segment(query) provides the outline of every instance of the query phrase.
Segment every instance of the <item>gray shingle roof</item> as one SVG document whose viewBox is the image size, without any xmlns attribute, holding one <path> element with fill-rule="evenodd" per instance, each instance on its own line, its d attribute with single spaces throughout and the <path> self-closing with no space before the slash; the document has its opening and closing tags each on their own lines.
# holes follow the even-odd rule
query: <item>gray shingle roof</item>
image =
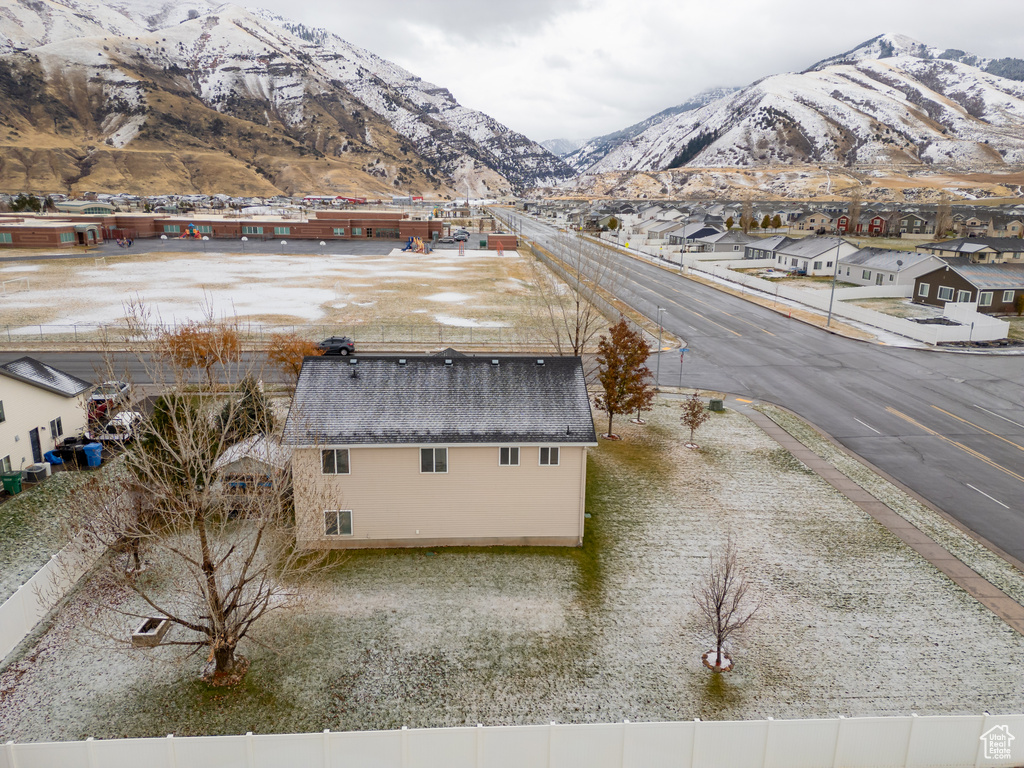
<svg viewBox="0 0 1024 768">
<path fill-rule="evenodd" d="M 919 279 L 926 279 L 930 275 L 947 268 L 953 270 L 979 290 L 999 290 L 1020 289 L 1024 288 L 1024 266 L 1020 265 L 996 264 L 974 264 L 967 257 L 946 258 L 946 266 L 926 274 Z"/>
<path fill-rule="evenodd" d="M 92 388 L 92 384 L 69 374 L 47 365 L 33 358 L 26 356 L 7 363 L 0 366 L 0 373 L 10 377 L 36 386 L 66 397 L 72 397 Z"/>
<path fill-rule="evenodd" d="M 424 356 L 362 355 L 349 358 L 314 357 L 305 359 L 282 440 L 288 445 L 515 443 L 597 443 L 581 359 L 569 357 L 544 358 L 517 356 Z"/>
<path fill-rule="evenodd" d="M 878 269 L 897 271 L 904 268 L 909 268 L 927 260 L 937 258 L 929 254 L 868 247 L 861 249 L 849 255 L 839 259 L 840 264 L 853 265 Z M 897 261 L 901 261 L 903 265 L 897 265 Z"/>
<path fill-rule="evenodd" d="M 946 252 L 975 252 L 988 246 L 998 253 L 1024 252 L 1024 241 L 1019 238 L 995 237 L 977 237 L 975 238 L 961 238 L 949 241 L 931 243 L 920 246 L 925 249 Z"/>
</svg>

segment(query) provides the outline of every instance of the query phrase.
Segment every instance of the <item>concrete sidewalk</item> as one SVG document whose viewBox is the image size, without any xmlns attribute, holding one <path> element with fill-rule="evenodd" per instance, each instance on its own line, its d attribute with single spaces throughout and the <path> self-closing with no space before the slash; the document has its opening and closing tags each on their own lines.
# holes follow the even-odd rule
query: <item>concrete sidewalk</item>
<svg viewBox="0 0 1024 768">
<path fill-rule="evenodd" d="M 745 403 L 730 398 L 729 406 L 746 416 L 779 444 L 934 566 L 969 594 L 1018 632 L 1024 635 L 1024 607 L 953 555 L 915 526 L 807 447 L 767 416 Z"/>
</svg>

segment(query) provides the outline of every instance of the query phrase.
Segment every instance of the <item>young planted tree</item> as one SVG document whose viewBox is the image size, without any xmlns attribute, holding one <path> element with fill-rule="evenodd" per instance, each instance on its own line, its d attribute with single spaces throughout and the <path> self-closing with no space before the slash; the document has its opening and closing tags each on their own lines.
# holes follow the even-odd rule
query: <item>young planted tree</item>
<svg viewBox="0 0 1024 768">
<path fill-rule="evenodd" d="M 770 215 L 766 213 L 763 217 L 760 225 L 762 229 L 769 229 L 772 225 L 772 221 Z"/>
<path fill-rule="evenodd" d="M 719 555 L 711 554 L 707 569 L 694 593 L 702 622 L 715 639 L 715 650 L 704 655 L 704 663 L 715 672 L 727 671 L 733 669 L 733 662 L 724 649 L 727 642 L 746 628 L 762 605 L 762 600 L 751 595 L 749 582 L 732 536 L 729 535 L 724 549 Z"/>
<path fill-rule="evenodd" d="M 213 366 L 237 362 L 241 359 L 241 343 L 237 328 L 232 325 L 216 323 L 210 316 L 201 321 L 193 321 L 178 327 L 174 330 L 161 333 L 156 341 L 161 355 L 175 367 L 179 369 L 199 368 L 205 371 L 208 383 L 213 384 Z"/>
<path fill-rule="evenodd" d="M 726 219 L 725 224 L 728 230 L 730 230 L 735 226 L 735 219 L 731 216 Z"/>
<path fill-rule="evenodd" d="M 600 286 L 608 280 L 610 255 L 607 249 L 580 236 L 567 234 L 558 238 L 553 261 L 533 261 L 534 282 L 538 292 L 538 300 L 534 308 L 540 333 L 553 345 L 559 355 L 582 356 L 600 330 L 606 318 L 596 306 L 600 301 Z"/>
<path fill-rule="evenodd" d="M 691 396 L 683 402 L 683 413 L 681 417 L 681 421 L 685 427 L 689 428 L 690 434 L 689 439 L 685 446 L 691 449 L 697 449 L 699 446 L 693 442 L 695 431 L 711 418 L 711 415 L 695 391 Z"/>
<path fill-rule="evenodd" d="M 650 354 L 650 349 L 640 331 L 631 329 L 624 317 L 609 329 L 610 335 L 600 337 L 597 360 L 599 367 L 598 379 L 603 393 L 596 398 L 596 406 L 608 414 L 608 428 L 605 438 L 618 439 L 612 431 L 613 417 L 618 414 L 625 415 L 643 406 L 645 401 L 649 405 L 653 393 L 650 383 L 651 372 L 645 364 Z"/>
<path fill-rule="evenodd" d="M 145 617 L 166 620 L 175 628 L 159 646 L 188 648 L 206 658 L 203 678 L 212 685 L 232 685 L 243 678 L 250 664 L 237 650 L 269 613 L 294 603 L 313 574 L 323 566 L 324 559 L 296 550 L 289 468 L 281 463 L 269 436 L 259 444 L 268 447 L 246 458 L 245 470 L 230 483 L 224 474 L 233 459 L 227 450 L 244 433 L 272 436 L 272 413 L 257 393 L 256 372 L 229 358 L 216 377 L 193 381 L 189 359 L 173 355 L 134 355 L 150 380 L 163 383 L 164 392 L 138 426 L 139 437 L 125 448 L 121 483 L 87 486 L 68 508 L 68 531 L 112 551 L 97 577 L 95 621 L 107 635 L 125 638 Z M 242 393 L 226 397 L 224 389 L 245 381 Z M 256 482 L 248 482 L 254 460 L 259 463 Z M 164 333 L 145 343 L 160 343 Z"/>
<path fill-rule="evenodd" d="M 741 212 L 739 225 L 742 231 L 747 235 L 755 221 L 753 211 L 751 199 L 747 198 L 741 202 Z"/>
<path fill-rule="evenodd" d="M 293 333 L 289 334 L 282 333 L 271 335 L 267 353 L 267 359 L 270 366 L 280 371 L 292 387 L 296 383 L 305 357 L 324 355 L 324 350 L 315 342 L 304 339 Z"/>
<path fill-rule="evenodd" d="M 780 214 L 776 214 L 772 219 L 771 224 L 773 229 L 777 230 L 782 228 L 782 220 Z"/>
</svg>

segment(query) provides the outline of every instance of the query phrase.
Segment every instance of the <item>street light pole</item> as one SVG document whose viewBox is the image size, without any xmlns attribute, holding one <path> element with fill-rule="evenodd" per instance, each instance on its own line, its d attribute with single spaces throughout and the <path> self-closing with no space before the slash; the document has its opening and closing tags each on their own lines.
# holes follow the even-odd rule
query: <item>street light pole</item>
<svg viewBox="0 0 1024 768">
<path fill-rule="evenodd" d="M 840 249 L 843 242 L 842 236 L 839 236 L 837 244 L 833 278 L 832 282 L 828 315 L 826 326 L 826 328 L 830 327 L 831 320 L 833 309 L 834 298 L 838 274 Z"/>
<path fill-rule="evenodd" d="M 662 322 L 662 313 L 666 310 L 660 306 L 657 307 L 658 313 L 659 332 L 656 369 L 656 386 L 660 381 L 660 367 L 662 343 L 662 333 L 663 329 Z"/>
</svg>

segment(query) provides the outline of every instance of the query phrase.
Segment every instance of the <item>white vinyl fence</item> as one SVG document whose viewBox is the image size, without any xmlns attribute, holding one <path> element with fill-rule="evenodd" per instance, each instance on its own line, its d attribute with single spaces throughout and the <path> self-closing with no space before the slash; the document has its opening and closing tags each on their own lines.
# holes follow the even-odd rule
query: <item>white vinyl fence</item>
<svg viewBox="0 0 1024 768">
<path fill-rule="evenodd" d="M 832 305 L 833 315 L 858 322 L 932 345 L 942 342 L 985 341 L 1007 338 L 1009 323 L 980 314 L 973 310 L 957 317 L 958 325 L 923 324 L 838 301 L 838 290 L 836 300 Z M 714 276 L 772 296 L 792 301 L 822 311 L 828 312 L 831 296 L 829 290 L 805 290 L 789 285 L 780 285 L 753 275 L 734 271 L 718 263 L 706 263 L 690 254 L 673 254 L 664 260 L 677 265 L 682 258 L 683 267 Z"/>
<path fill-rule="evenodd" d="M 728 721 L 488 727 L 306 734 L 136 739 L 6 745 L 0 748 L 0 768 L 137 768 L 144 765 L 165 768 L 277 768 L 285 766 L 336 768 L 881 768 L 1007 768 L 1024 764 L 1024 715 L 997 715 L 802 720 Z"/>
<path fill-rule="evenodd" d="M 92 568 L 103 551 L 102 547 L 85 547 L 74 541 L 67 545 L 38 571 L 0 606 L 0 661 L 4 658 L 30 633 L 53 606 L 66 595 L 82 575 Z"/>
</svg>

